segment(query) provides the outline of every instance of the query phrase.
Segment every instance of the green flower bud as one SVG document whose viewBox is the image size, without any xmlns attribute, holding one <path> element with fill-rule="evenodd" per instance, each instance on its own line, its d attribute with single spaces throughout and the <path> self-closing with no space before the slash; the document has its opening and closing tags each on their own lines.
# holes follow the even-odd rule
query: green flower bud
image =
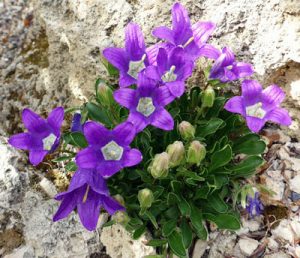
<svg viewBox="0 0 300 258">
<path fill-rule="evenodd" d="M 115 195 L 114 194 L 113 198 L 118 201 L 121 205 L 125 207 L 125 202 L 123 197 L 119 194 Z"/>
<path fill-rule="evenodd" d="M 202 101 L 202 107 L 212 107 L 214 103 L 215 97 L 215 93 L 214 89 L 210 86 L 208 86 L 202 93 L 201 99 Z"/>
<path fill-rule="evenodd" d="M 175 167 L 179 165 L 181 163 L 185 156 L 185 149 L 183 143 L 180 141 L 175 141 L 174 143 L 170 144 L 167 148 L 167 152 L 169 155 L 170 163 L 170 167 Z"/>
<path fill-rule="evenodd" d="M 189 140 L 194 138 L 195 133 L 195 129 L 190 123 L 186 121 L 183 121 L 179 124 L 178 129 L 181 136 L 184 140 Z"/>
<path fill-rule="evenodd" d="M 143 208 L 150 208 L 154 200 L 154 198 L 153 194 L 151 190 L 147 188 L 144 188 L 138 192 L 138 199 L 140 203 L 140 207 Z"/>
<path fill-rule="evenodd" d="M 154 178 L 162 178 L 167 177 L 170 164 L 170 158 L 168 153 L 164 152 L 163 153 L 157 154 L 155 156 L 151 164 L 148 168 L 151 174 Z"/>
<path fill-rule="evenodd" d="M 130 221 L 130 219 L 127 213 L 123 211 L 119 211 L 115 213 L 112 217 L 113 220 L 120 224 L 125 225 Z"/>
<path fill-rule="evenodd" d="M 113 91 L 111 89 L 105 82 L 101 81 L 100 82 L 98 85 L 97 92 L 98 92 L 97 96 L 100 101 L 103 105 L 110 106 L 113 102 L 114 104 Z"/>
<path fill-rule="evenodd" d="M 201 161 L 205 158 L 206 154 L 206 150 L 205 146 L 198 141 L 193 141 L 190 145 L 188 149 L 187 158 L 187 162 L 191 164 L 195 164 L 199 165 Z"/>
</svg>

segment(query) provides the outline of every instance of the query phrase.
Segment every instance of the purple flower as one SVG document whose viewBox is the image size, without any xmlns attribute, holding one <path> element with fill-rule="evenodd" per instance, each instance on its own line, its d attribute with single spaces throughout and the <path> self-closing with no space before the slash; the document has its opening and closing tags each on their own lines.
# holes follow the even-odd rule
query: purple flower
<svg viewBox="0 0 300 258">
<path fill-rule="evenodd" d="M 29 152 L 29 157 L 30 163 L 36 166 L 37 165 L 42 162 L 46 154 L 53 152 L 58 146 L 60 138 L 60 128 L 62 124 L 64 117 L 64 110 L 62 107 L 58 107 L 51 112 L 46 120 L 41 117 L 29 109 L 24 109 L 22 113 L 22 119 L 24 124 L 28 131 L 29 132 L 21 133 L 17 134 L 10 137 L 9 143 L 16 148 L 30 151 Z"/>
<path fill-rule="evenodd" d="M 81 123 L 81 114 L 79 113 L 75 113 L 72 120 L 71 128 L 71 132 L 81 132 L 83 131 L 83 127 Z"/>
<path fill-rule="evenodd" d="M 150 78 L 160 82 L 161 84 L 165 84 L 169 89 L 172 94 L 176 97 L 180 97 L 184 93 L 185 87 L 184 81 L 191 75 L 194 66 L 193 62 L 185 60 L 184 55 L 184 51 L 181 47 L 177 47 L 168 53 L 164 48 L 160 48 L 157 57 L 157 66 L 148 66 L 145 70 L 146 76 Z"/>
<path fill-rule="evenodd" d="M 216 60 L 211 69 L 209 77 L 211 79 L 218 79 L 222 82 L 226 82 L 236 80 L 243 77 L 250 76 L 252 75 L 254 71 L 252 65 L 248 63 L 241 62 L 237 62 L 236 63 L 234 54 L 230 48 L 226 47 L 222 49 L 222 52 L 217 49 L 215 49 L 211 48 L 210 50 L 211 58 L 216 59 Z"/>
<path fill-rule="evenodd" d="M 156 81 L 148 78 L 144 74 L 140 73 L 138 79 L 138 87 L 136 90 L 130 89 L 120 89 L 114 92 L 114 97 L 117 102 L 130 110 L 128 121 L 132 122 L 136 127 L 137 132 L 142 131 L 146 126 L 150 124 L 161 129 L 166 130 L 172 130 L 174 126 L 174 122 L 172 117 L 163 107 L 173 101 L 175 97 L 174 97 L 166 86 L 162 86 L 158 87 Z"/>
<path fill-rule="evenodd" d="M 142 155 L 139 150 L 130 148 L 129 145 L 135 137 L 136 133 L 134 125 L 129 122 L 122 123 L 116 127 L 111 131 L 107 129 L 104 126 L 92 121 L 85 123 L 83 131 L 89 145 L 89 146 L 78 153 L 76 157 L 76 163 L 79 168 L 88 169 L 96 169 L 104 178 L 108 178 L 125 167 L 130 167 L 139 163 L 142 159 Z"/>
<path fill-rule="evenodd" d="M 289 115 L 287 110 L 279 107 L 285 96 L 284 92 L 276 85 L 272 85 L 263 90 L 261 85 L 257 81 L 253 80 L 245 80 L 242 84 L 242 96 L 236 96 L 228 100 L 224 107 L 227 110 L 234 113 L 238 113 L 245 117 L 248 126 L 251 131 L 255 132 L 259 132 L 264 125 L 267 121 L 271 121 L 277 123 L 287 126 L 291 124 L 291 119 Z"/>
<path fill-rule="evenodd" d="M 59 194 L 54 198 L 57 200 L 62 201 L 60 206 L 53 218 L 53 221 L 57 221 L 66 217 L 76 208 L 78 212 L 81 222 L 85 228 L 89 230 L 93 230 L 96 228 L 101 208 L 103 207 L 111 216 L 117 211 L 121 210 L 125 210 L 125 208 L 119 204 L 116 200 L 109 196 L 109 192 L 105 181 L 103 177 L 95 170 L 89 170 L 79 169 L 73 176 L 69 187 L 67 191 Z"/>
<path fill-rule="evenodd" d="M 248 195 L 247 198 L 247 204 L 246 209 L 251 218 L 256 217 L 254 216 L 259 216 L 262 212 L 264 207 L 259 198 L 259 192 L 255 192 L 254 198 Z"/>
<path fill-rule="evenodd" d="M 186 53 L 189 57 L 193 61 L 201 55 L 201 48 L 203 47 L 215 28 L 215 24 L 211 22 L 198 22 L 192 26 L 186 9 L 179 3 L 175 3 L 172 8 L 172 30 L 164 26 L 155 28 L 152 33 L 156 37 L 165 40 L 170 44 L 174 46 L 180 46 L 184 48 Z"/>
<path fill-rule="evenodd" d="M 103 52 L 104 57 L 120 71 L 120 87 L 127 87 L 131 85 L 136 83 L 137 76 L 139 72 L 143 70 L 148 63 L 145 44 L 143 35 L 141 30 L 138 25 L 133 23 L 129 23 L 126 28 L 125 33 L 125 49 L 121 48 L 106 48 Z"/>
</svg>

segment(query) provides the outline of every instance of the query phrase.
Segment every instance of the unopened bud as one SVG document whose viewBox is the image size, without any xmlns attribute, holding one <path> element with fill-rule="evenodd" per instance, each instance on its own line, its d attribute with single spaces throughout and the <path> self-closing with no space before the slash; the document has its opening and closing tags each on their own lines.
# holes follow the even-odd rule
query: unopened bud
<svg viewBox="0 0 300 258">
<path fill-rule="evenodd" d="M 119 194 L 115 195 L 113 197 L 116 201 L 120 202 L 118 203 L 125 207 L 125 202 L 123 197 Z"/>
<path fill-rule="evenodd" d="M 188 149 L 187 158 L 187 162 L 191 164 L 195 164 L 199 165 L 201 161 L 205 158 L 206 154 L 206 150 L 205 146 L 198 141 L 193 141 L 190 145 Z"/>
<path fill-rule="evenodd" d="M 98 86 L 97 90 L 98 94 L 97 96 L 102 105 L 110 106 L 114 101 L 113 95 L 113 91 L 111 89 L 105 82 L 101 81 L 98 85 Z"/>
<path fill-rule="evenodd" d="M 164 152 L 163 153 L 157 154 L 155 156 L 150 166 L 149 165 L 149 170 L 151 174 L 154 178 L 162 178 L 167 177 L 170 164 L 170 158 L 168 153 Z"/>
<path fill-rule="evenodd" d="M 214 103 L 215 97 L 215 93 L 214 89 L 210 86 L 208 86 L 202 93 L 201 99 L 202 101 L 202 107 L 212 107 Z"/>
<path fill-rule="evenodd" d="M 195 133 L 195 129 L 190 123 L 186 121 L 183 121 L 179 124 L 178 129 L 181 136 L 184 140 L 189 140 L 194 138 Z"/>
<path fill-rule="evenodd" d="M 184 158 L 185 154 L 185 149 L 183 143 L 180 141 L 175 141 L 174 143 L 170 144 L 167 148 L 167 153 L 169 154 L 170 166 L 171 167 L 175 167 L 179 165 L 181 165 L 180 164 Z"/>
<path fill-rule="evenodd" d="M 125 225 L 130 221 L 130 219 L 127 213 L 123 211 L 117 211 L 112 217 L 113 220 L 120 224 Z"/>
<path fill-rule="evenodd" d="M 151 190 L 147 188 L 144 188 L 138 192 L 138 199 L 140 203 L 140 207 L 143 208 L 150 208 L 154 200 L 154 198 L 153 194 Z"/>
</svg>

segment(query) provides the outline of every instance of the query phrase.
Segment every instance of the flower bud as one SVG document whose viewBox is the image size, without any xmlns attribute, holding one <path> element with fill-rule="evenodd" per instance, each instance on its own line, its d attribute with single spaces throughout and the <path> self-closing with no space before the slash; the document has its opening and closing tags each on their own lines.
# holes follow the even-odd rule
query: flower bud
<svg viewBox="0 0 300 258">
<path fill-rule="evenodd" d="M 169 154 L 170 166 L 171 167 L 175 167 L 179 165 L 182 161 L 185 155 L 185 149 L 183 143 L 180 141 L 175 141 L 174 143 L 170 144 L 167 148 L 167 153 Z"/>
<path fill-rule="evenodd" d="M 191 164 L 195 164 L 199 165 L 201 161 L 205 158 L 206 154 L 206 150 L 205 146 L 198 141 L 193 141 L 190 145 L 188 149 L 187 158 L 187 162 Z"/>
<path fill-rule="evenodd" d="M 167 177 L 170 164 L 170 158 L 168 153 L 164 152 L 163 153 L 157 154 L 155 156 L 151 164 L 148 168 L 151 174 L 154 178 L 162 178 Z"/>
<path fill-rule="evenodd" d="M 210 86 L 208 86 L 202 93 L 201 99 L 202 101 L 202 107 L 212 107 L 214 103 L 215 97 L 215 93 L 214 89 Z"/>
<path fill-rule="evenodd" d="M 194 138 L 195 133 L 195 129 L 190 123 L 186 121 L 183 121 L 179 124 L 178 129 L 181 136 L 184 140 L 189 140 Z"/>
<path fill-rule="evenodd" d="M 97 92 L 98 92 L 97 96 L 100 102 L 104 105 L 109 106 L 114 102 L 113 93 L 110 87 L 106 85 L 106 83 L 102 81 L 100 81 L 100 83 L 98 85 Z"/>
<path fill-rule="evenodd" d="M 130 219 L 127 213 L 123 211 L 117 211 L 112 217 L 113 220 L 120 224 L 125 225 L 130 221 Z"/>
<path fill-rule="evenodd" d="M 115 195 L 113 197 L 116 201 L 120 202 L 118 203 L 125 207 L 125 202 L 123 197 L 119 194 Z"/>
<path fill-rule="evenodd" d="M 150 208 L 154 200 L 154 198 L 153 194 L 151 190 L 147 188 L 144 188 L 138 192 L 138 199 L 140 203 L 140 207 L 143 208 Z"/>
</svg>

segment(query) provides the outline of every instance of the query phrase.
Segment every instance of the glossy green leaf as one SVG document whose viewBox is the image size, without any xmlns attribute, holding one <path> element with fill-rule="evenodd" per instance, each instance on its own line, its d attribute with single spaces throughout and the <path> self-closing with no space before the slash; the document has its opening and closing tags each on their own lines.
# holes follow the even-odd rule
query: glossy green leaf
<svg viewBox="0 0 300 258">
<path fill-rule="evenodd" d="M 179 196 L 179 200 L 181 201 L 178 202 L 178 206 L 180 211 L 183 216 L 189 216 L 191 212 L 191 208 L 189 204 L 185 198 L 181 196 Z"/>
<path fill-rule="evenodd" d="M 88 111 L 88 114 L 89 118 L 95 121 L 97 121 L 106 125 L 107 126 L 111 126 L 111 122 L 109 117 L 107 111 L 99 106 L 91 102 L 90 102 L 86 104 L 86 107 Z"/>
<path fill-rule="evenodd" d="M 204 225 L 203 226 L 203 221 L 202 212 L 194 206 L 191 206 L 191 217 L 190 215 L 191 222 L 193 226 L 198 237 L 199 238 L 205 240 L 207 239 L 208 234 L 206 229 Z"/>
<path fill-rule="evenodd" d="M 158 225 L 155 217 L 150 211 L 145 211 L 144 213 L 150 220 L 155 228 L 158 229 Z"/>
<path fill-rule="evenodd" d="M 219 118 L 212 118 L 204 124 L 200 124 L 197 126 L 196 135 L 196 136 L 201 137 L 205 137 L 208 135 L 214 134 L 216 131 L 223 127 L 224 127 L 225 124 L 223 120 Z"/>
<path fill-rule="evenodd" d="M 214 152 L 211 158 L 211 165 L 209 169 L 211 171 L 218 168 L 223 166 L 227 164 L 231 161 L 232 157 L 232 151 L 230 145 L 225 145 L 221 150 Z"/>
<path fill-rule="evenodd" d="M 217 194 L 212 194 L 214 195 L 210 195 L 208 199 L 208 206 L 209 206 L 215 210 L 220 213 L 224 213 L 228 211 L 228 207 L 227 205 L 221 197 Z"/>
<path fill-rule="evenodd" d="M 220 214 L 216 215 L 212 214 L 205 214 L 205 219 L 209 220 L 213 222 L 217 225 L 219 229 L 238 230 L 240 227 L 240 222 L 234 215 L 228 214 Z"/>
<path fill-rule="evenodd" d="M 88 146 L 88 144 L 84 136 L 81 132 L 69 132 L 71 133 L 66 133 L 63 137 L 65 142 L 68 144 L 72 145 L 76 147 L 84 148 Z"/>
<path fill-rule="evenodd" d="M 153 239 L 149 240 L 146 244 L 147 246 L 151 246 L 156 247 L 165 245 L 168 241 L 165 239 Z"/>
<path fill-rule="evenodd" d="M 163 223 L 162 232 L 162 233 L 164 237 L 168 237 L 176 228 L 177 224 L 177 220 L 171 220 L 167 221 L 164 225 Z"/>
<path fill-rule="evenodd" d="M 234 140 L 233 151 L 235 153 L 241 153 L 249 155 L 255 155 L 262 154 L 264 151 L 266 147 L 266 145 L 264 141 L 260 139 L 260 136 L 256 134 L 249 134 L 242 137 L 235 141 Z"/>
<path fill-rule="evenodd" d="M 258 156 L 251 156 L 249 157 L 238 164 L 228 166 L 227 169 L 231 171 L 232 175 L 232 177 L 236 178 L 239 177 L 245 177 L 250 176 L 255 172 L 256 168 L 257 168 L 262 165 L 264 161 L 263 158 L 262 158 Z"/>
<path fill-rule="evenodd" d="M 74 155 L 62 156 L 52 160 L 54 162 L 60 162 L 72 159 L 73 157 L 74 159 L 75 153 Z"/>
<path fill-rule="evenodd" d="M 68 171 L 76 171 L 77 169 L 76 163 L 72 161 L 70 162 L 65 165 L 65 169 Z"/>
<path fill-rule="evenodd" d="M 189 224 L 186 219 L 183 219 L 180 226 L 181 231 L 184 245 L 185 249 L 189 249 L 192 243 L 193 238 L 192 231 L 192 230 Z"/>
<path fill-rule="evenodd" d="M 142 225 L 144 226 L 142 226 L 135 230 L 132 236 L 134 240 L 135 239 L 136 240 L 140 238 L 146 230 L 146 226 Z"/>
<path fill-rule="evenodd" d="M 175 254 L 180 257 L 186 257 L 186 251 L 183 242 L 182 235 L 176 231 L 173 231 L 172 234 L 169 235 L 168 240 L 169 245 L 174 254 Z"/>
</svg>

